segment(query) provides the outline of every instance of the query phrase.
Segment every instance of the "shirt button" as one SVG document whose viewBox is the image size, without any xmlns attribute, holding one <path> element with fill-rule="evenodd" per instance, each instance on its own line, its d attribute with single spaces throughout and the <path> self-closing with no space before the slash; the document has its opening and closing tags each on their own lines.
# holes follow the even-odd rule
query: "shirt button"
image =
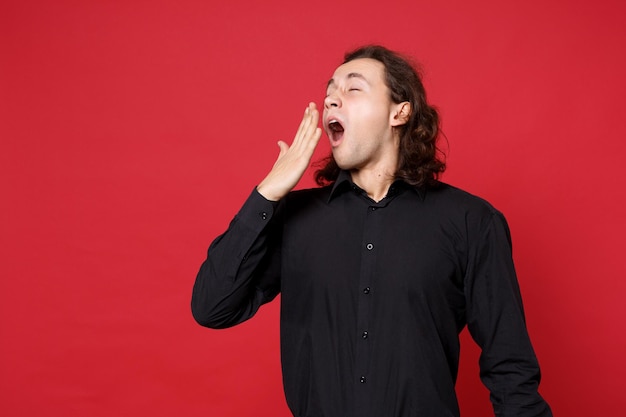
<svg viewBox="0 0 626 417">
<path fill-rule="evenodd" d="M 265 220 L 269 217 L 268 216 L 267 212 L 262 212 L 261 211 L 260 216 L 263 220 Z"/>
<path fill-rule="evenodd" d="M 364 383 L 366 382 L 366 378 L 365 376 L 361 376 L 360 379 L 360 383 Z"/>
<path fill-rule="evenodd" d="M 368 337 L 368 331 L 364 331 L 362 334 L 362 338 L 365 339 L 369 338 Z"/>
<path fill-rule="evenodd" d="M 364 294 L 369 294 L 370 292 L 370 287 L 365 287 L 363 290 Z"/>
<path fill-rule="evenodd" d="M 372 250 L 374 246 L 373 244 L 369 243 L 366 245 L 366 247 L 368 250 Z"/>
<path fill-rule="evenodd" d="M 371 207 L 371 211 L 375 211 L 377 208 L 375 207 Z"/>
</svg>

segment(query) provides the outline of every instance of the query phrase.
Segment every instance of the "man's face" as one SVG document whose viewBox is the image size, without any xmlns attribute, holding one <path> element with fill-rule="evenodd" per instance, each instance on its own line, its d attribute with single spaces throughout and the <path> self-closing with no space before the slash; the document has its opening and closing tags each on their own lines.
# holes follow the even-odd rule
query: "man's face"
<svg viewBox="0 0 626 417">
<path fill-rule="evenodd" d="M 402 106 L 392 102 L 389 90 L 385 83 L 385 68 L 381 62 L 367 58 L 352 60 L 338 67 L 328 85 L 324 106 L 323 126 L 329 138 L 334 158 L 340 168 L 350 170 L 358 170 L 383 166 L 391 164 L 395 166 L 398 150 L 398 139 L 394 133 L 393 127 L 403 123 L 398 121 L 398 109 Z"/>
</svg>

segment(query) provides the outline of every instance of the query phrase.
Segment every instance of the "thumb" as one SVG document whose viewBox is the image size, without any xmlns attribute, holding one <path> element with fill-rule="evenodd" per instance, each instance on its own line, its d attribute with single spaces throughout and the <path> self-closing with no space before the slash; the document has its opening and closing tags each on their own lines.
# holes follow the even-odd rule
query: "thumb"
<svg viewBox="0 0 626 417">
<path fill-rule="evenodd" d="M 288 151 L 289 147 L 286 142 L 282 141 L 278 141 L 278 145 L 280 149 L 280 152 L 278 158 L 282 157 L 287 151 Z"/>
</svg>

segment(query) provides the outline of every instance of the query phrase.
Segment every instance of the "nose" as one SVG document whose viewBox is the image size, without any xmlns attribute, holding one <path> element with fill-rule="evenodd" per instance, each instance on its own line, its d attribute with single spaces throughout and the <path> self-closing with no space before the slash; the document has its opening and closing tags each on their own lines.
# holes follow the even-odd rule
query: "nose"
<svg viewBox="0 0 626 417">
<path fill-rule="evenodd" d="M 324 100 L 324 105 L 325 109 L 335 108 L 341 106 L 341 100 L 336 91 L 326 96 Z"/>
</svg>

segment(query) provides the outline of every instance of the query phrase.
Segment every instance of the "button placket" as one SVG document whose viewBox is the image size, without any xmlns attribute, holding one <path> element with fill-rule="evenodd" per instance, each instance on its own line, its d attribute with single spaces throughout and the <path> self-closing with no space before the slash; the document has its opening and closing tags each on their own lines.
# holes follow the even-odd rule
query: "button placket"
<svg viewBox="0 0 626 417">
<path fill-rule="evenodd" d="M 357 325 L 359 330 L 356 336 L 359 338 L 356 348 L 356 368 L 358 381 L 359 386 L 363 387 L 356 399 L 358 404 L 366 400 L 368 395 L 364 385 L 369 385 L 367 365 L 369 361 L 371 346 L 370 340 L 371 334 L 369 330 L 370 324 L 370 314 L 372 299 L 371 287 L 376 269 L 376 255 L 377 249 L 376 244 L 379 239 L 381 231 L 380 219 L 382 211 L 380 207 L 368 205 L 366 219 L 364 225 L 362 239 L 362 254 L 359 281 L 360 293 L 358 303 L 358 308 Z M 364 396 L 359 399 L 359 395 Z"/>
</svg>

